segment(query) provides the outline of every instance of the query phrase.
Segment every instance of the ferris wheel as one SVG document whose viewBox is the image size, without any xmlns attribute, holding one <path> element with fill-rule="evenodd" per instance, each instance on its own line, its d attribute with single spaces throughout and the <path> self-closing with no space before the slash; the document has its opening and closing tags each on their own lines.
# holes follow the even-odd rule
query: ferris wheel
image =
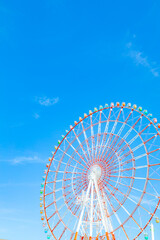
<svg viewBox="0 0 160 240">
<path fill-rule="evenodd" d="M 110 105 L 100 106 L 99 109 L 95 108 L 78 121 L 74 121 L 74 126 L 70 125 L 70 130 L 66 132 L 58 142 L 58 146 L 55 146 L 55 151 L 47 164 L 43 180 L 40 199 L 41 217 L 45 233 L 47 233 L 47 239 L 66 240 L 92 239 L 97 240 L 101 239 L 114 240 L 127 240 L 142 239 L 141 236 L 148 240 L 147 234 L 145 231 L 146 227 L 150 225 L 152 218 L 159 224 L 160 196 L 160 125 L 154 117 L 145 110 L 135 105 L 115 103 L 111 103 Z M 140 235 L 143 231 L 144 235 Z"/>
</svg>

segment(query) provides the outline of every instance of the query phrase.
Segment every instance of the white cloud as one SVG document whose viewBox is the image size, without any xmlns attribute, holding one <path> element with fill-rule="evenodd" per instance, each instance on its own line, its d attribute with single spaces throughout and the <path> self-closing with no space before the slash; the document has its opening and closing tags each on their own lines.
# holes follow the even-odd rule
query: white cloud
<svg viewBox="0 0 160 240">
<path fill-rule="evenodd" d="M 13 164 L 30 163 L 44 163 L 45 161 L 36 156 L 30 157 L 22 156 L 18 156 L 20 157 L 16 157 L 13 159 L 9 161 Z"/>
<path fill-rule="evenodd" d="M 132 42 L 128 42 L 126 46 L 128 47 L 126 48 L 130 48 L 132 46 Z"/>
<path fill-rule="evenodd" d="M 141 202 L 142 204 L 146 204 L 150 206 L 156 207 L 157 203 L 157 199 L 155 197 L 152 199 L 146 199 L 142 198 Z M 138 197 L 132 194 L 130 194 L 130 197 L 136 201 L 137 201 L 137 204 L 139 202 L 140 198 L 141 197 Z"/>
<path fill-rule="evenodd" d="M 158 68 L 156 64 L 157 63 L 154 63 L 150 61 L 149 61 L 148 57 L 143 54 L 145 53 L 142 53 L 142 52 L 138 50 L 134 50 L 132 46 L 133 46 L 132 42 L 128 42 L 126 46 L 127 46 L 128 50 L 128 56 L 134 61 L 136 65 L 141 65 L 146 68 L 152 73 L 154 77 L 159 77 L 160 73 L 159 74 Z"/>
<path fill-rule="evenodd" d="M 34 113 L 33 117 L 36 119 L 40 118 L 40 115 L 36 113 Z"/>
<path fill-rule="evenodd" d="M 37 221 L 33 221 L 35 220 L 23 218 L 21 219 L 17 217 L 0 217 L 1 220 L 4 220 L 14 222 L 26 223 L 30 223 L 35 224 L 40 222 Z"/>
<path fill-rule="evenodd" d="M 42 97 L 36 97 L 36 101 L 41 105 L 46 106 L 51 106 L 59 102 L 59 97 L 54 98 Z"/>
<path fill-rule="evenodd" d="M 39 183 L 35 183 L 31 182 L 30 183 L 24 182 L 8 182 L 6 183 L 0 183 L 0 188 L 10 187 L 14 188 L 12 187 L 36 187 L 34 186 L 38 187 L 39 185 Z M 0 211 L 1 213 L 1 208 Z"/>
</svg>

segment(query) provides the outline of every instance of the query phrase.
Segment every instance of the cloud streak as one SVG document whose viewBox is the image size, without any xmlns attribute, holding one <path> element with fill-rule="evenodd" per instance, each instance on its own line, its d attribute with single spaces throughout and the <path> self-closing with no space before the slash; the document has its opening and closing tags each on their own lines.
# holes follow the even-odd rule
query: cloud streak
<svg viewBox="0 0 160 240">
<path fill-rule="evenodd" d="M 39 119 L 40 117 L 40 115 L 36 113 L 34 113 L 33 116 L 35 119 Z"/>
<path fill-rule="evenodd" d="M 30 157 L 22 156 L 18 156 L 20 157 L 16 157 L 13 159 L 9 160 L 12 164 L 16 164 L 29 163 L 44 163 L 45 161 L 36 156 Z"/>
<path fill-rule="evenodd" d="M 0 217 L 1 220 L 4 220 L 13 222 L 28 223 L 34 224 L 38 223 L 37 224 L 40 222 L 36 221 L 35 221 L 31 219 L 25 219 L 27 218 L 21 219 L 17 217 L 18 218 L 14 217 Z"/>
<path fill-rule="evenodd" d="M 53 98 L 49 98 L 45 96 L 46 97 L 36 97 L 36 100 L 40 105 L 45 106 L 50 106 L 54 105 L 59 102 L 59 97 Z"/>
<path fill-rule="evenodd" d="M 128 42 L 130 43 L 127 43 L 128 55 L 134 62 L 137 66 L 140 65 L 146 68 L 151 72 L 154 77 L 158 77 L 160 76 L 159 69 L 156 65 L 156 63 L 151 62 L 148 58 L 144 53 L 138 50 L 133 49 L 132 44 L 133 46 L 132 42 Z"/>
<path fill-rule="evenodd" d="M 13 187 L 11 188 L 16 187 L 38 187 L 39 185 L 39 183 L 35 183 L 31 182 L 32 183 L 22 182 L 9 182 L 7 183 L 0 183 L 0 188 Z M 1 208 L 0 211 L 1 213 Z"/>
</svg>

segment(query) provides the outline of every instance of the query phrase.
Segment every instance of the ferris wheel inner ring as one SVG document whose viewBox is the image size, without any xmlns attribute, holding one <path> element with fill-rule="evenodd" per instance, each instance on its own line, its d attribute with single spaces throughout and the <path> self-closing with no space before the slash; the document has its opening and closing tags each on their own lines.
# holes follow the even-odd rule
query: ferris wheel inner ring
<svg viewBox="0 0 160 240">
<path fill-rule="evenodd" d="M 117 153 L 113 147 L 112 148 L 107 146 L 106 148 L 109 152 L 113 160 L 110 162 L 113 164 L 117 161 L 119 162 L 116 167 L 115 165 L 111 166 L 110 165 L 109 159 L 107 162 L 107 158 L 99 159 L 94 160 L 92 164 L 90 161 L 87 171 L 85 169 L 82 173 L 81 181 L 77 181 L 77 178 L 80 178 L 75 171 L 73 171 L 72 176 L 73 181 L 72 182 L 72 188 L 74 195 L 76 203 L 79 199 L 80 194 L 81 196 L 82 191 L 80 191 L 80 186 L 81 186 L 85 187 L 84 191 L 85 190 L 87 189 L 89 182 L 89 177 L 92 170 L 95 166 L 99 166 L 101 174 L 98 180 L 98 183 L 101 189 L 108 186 L 112 186 L 112 191 L 108 193 L 108 197 L 110 201 L 113 197 L 113 193 L 115 195 L 118 190 L 118 185 L 121 184 L 120 165 L 121 165 L 119 157 L 118 158 Z M 127 187 L 127 191 L 123 194 L 123 198 L 120 203 L 116 208 L 115 206 L 115 211 L 117 211 L 124 203 L 129 195 L 132 188 L 134 182 L 135 170 L 135 164 L 134 155 L 131 148 L 125 140 L 114 134 L 111 134 L 115 136 L 116 140 L 122 143 L 123 142 L 126 149 L 130 158 L 127 162 L 128 164 L 131 163 L 132 165 L 132 169 L 131 167 L 132 173 L 132 177 L 129 178 L 130 181 Z M 65 199 L 66 204 L 68 205 L 70 198 L 71 197 L 67 195 L 66 186 L 65 188 L 66 179 L 68 179 L 68 166 L 72 165 L 72 161 L 75 155 L 80 147 L 80 145 L 69 159 L 63 175 L 63 195 Z M 111 177 L 112 171 L 117 169 L 117 166 L 120 167 L 117 171 L 116 182 L 114 177 L 114 179 Z M 72 210 L 69 205 L 69 210 L 74 214 L 75 214 Z M 114 214 L 114 211 L 112 211 L 109 216 Z M 82 145 L 85 144 L 85 140 L 82 144 Z M 89 142 L 90 138 L 86 140 Z M 78 219 L 78 214 L 77 217 Z"/>
</svg>

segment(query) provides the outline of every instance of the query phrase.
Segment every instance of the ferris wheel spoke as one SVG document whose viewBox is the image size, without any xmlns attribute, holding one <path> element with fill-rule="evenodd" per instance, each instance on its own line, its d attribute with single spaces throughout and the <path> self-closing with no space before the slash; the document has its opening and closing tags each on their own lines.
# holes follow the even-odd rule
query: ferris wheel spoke
<svg viewBox="0 0 160 240">
<path fill-rule="evenodd" d="M 112 151 L 116 152 L 114 148 L 116 143 L 117 143 L 118 139 L 119 139 L 118 135 L 116 135 L 110 147 L 110 153 L 112 148 Z M 108 154 L 108 156 L 109 156 L 109 155 Z"/>
<path fill-rule="evenodd" d="M 54 217 L 57 212 L 56 210 L 48 219 L 47 217 L 47 221 L 48 221 L 53 217 Z"/>
<path fill-rule="evenodd" d="M 46 194 L 44 194 L 44 197 L 48 196 L 54 193 L 54 191 L 51 192 Z"/>
<path fill-rule="evenodd" d="M 146 180 L 147 179 L 143 177 L 139 177 L 127 176 L 119 176 L 119 178 L 123 178 L 134 179 L 142 180 Z M 117 178 L 117 176 L 115 175 L 109 175 L 107 176 Z M 150 180 L 150 179 L 149 178 L 149 180 Z M 156 180 L 156 179 L 155 178 L 155 180 Z M 159 178 L 159 180 L 160 180 L 160 179 Z"/>
<path fill-rule="evenodd" d="M 80 172 L 76 172 L 62 171 L 57 171 L 49 170 L 49 172 L 58 173 L 62 173 L 69 174 L 67 173 L 71 174 L 75 174 L 78 175 L 76 174 L 81 175 L 84 173 Z"/>
<path fill-rule="evenodd" d="M 124 159 L 130 155 L 133 155 L 132 151 L 130 149 L 128 152 L 123 154 L 121 157 L 122 158 L 117 158 L 121 155 L 116 154 L 116 158 L 110 157 L 112 158 L 106 159 L 106 163 L 108 164 L 108 163 L 112 164 L 118 161 L 116 160 L 118 159 L 120 163 L 123 159 Z"/>
<path fill-rule="evenodd" d="M 71 180 L 71 178 L 65 178 L 61 180 L 65 182 Z M 81 179 L 81 176 L 77 177 L 76 175 L 76 177 L 72 177 L 72 180 L 79 179 L 77 180 Z"/>
<path fill-rule="evenodd" d="M 125 121 L 124 120 L 125 125 L 128 121 L 131 115 L 133 115 L 133 108 L 128 115 Z"/>
<path fill-rule="evenodd" d="M 67 229 L 65 226 L 64 228 L 61 235 L 60 234 L 59 240 L 63 237 L 64 234 Z"/>
<path fill-rule="evenodd" d="M 95 159 L 97 159 L 97 154 L 100 142 L 101 130 L 101 116 L 102 112 L 100 110 L 99 115 L 98 128 L 97 140 L 95 152 Z"/>
<path fill-rule="evenodd" d="M 128 143 L 130 146 L 139 136 L 139 134 L 136 134 Z"/>
<path fill-rule="evenodd" d="M 106 194 L 106 199 L 113 212 L 113 213 L 116 217 L 117 220 L 120 225 L 122 225 L 122 223 L 120 219 L 119 218 L 119 217 L 114 208 L 113 205 L 107 195 Z"/>
<path fill-rule="evenodd" d="M 141 119 L 141 115 L 136 122 L 126 133 L 122 139 L 121 145 L 118 147 L 120 147 L 125 140 L 129 135 L 133 129 L 134 129 L 136 125 L 139 121 Z M 128 144 L 123 147 L 123 148 L 118 151 L 118 154 L 120 154 L 120 152 L 124 151 L 126 147 L 133 143 L 137 138 L 140 134 L 137 132 L 137 135 L 132 138 L 128 143 Z"/>
<path fill-rule="evenodd" d="M 132 149 L 133 154 L 136 150 L 137 150 L 143 146 L 144 146 L 144 143 L 140 143 L 139 145 Z"/>
<path fill-rule="evenodd" d="M 143 193 L 144 191 L 139 189 L 132 186 L 132 189 L 137 191 Z M 156 198 L 159 198 L 157 196 L 145 191 L 145 195 L 146 194 L 152 196 Z M 126 187 L 129 188 L 129 186 L 121 182 L 118 182 L 119 183 L 118 184 Z M 117 183 L 117 181 L 115 181 L 111 179 L 108 178 L 108 182 L 109 181 L 116 183 Z M 107 178 L 106 177 L 106 179 L 107 179 Z"/>
<path fill-rule="evenodd" d="M 149 155 L 160 150 L 160 148 L 156 148 L 158 149 L 155 149 L 147 153 Z"/>
<path fill-rule="evenodd" d="M 75 197 L 82 192 L 82 188 L 78 189 L 77 193 L 75 193 L 75 191 L 70 192 L 72 193 L 68 199 L 67 198 L 67 203 L 69 203 L 73 198 L 77 198 Z M 69 196 L 67 195 L 69 194 L 65 193 L 66 196 Z"/>
<path fill-rule="evenodd" d="M 110 144 L 112 145 L 107 144 L 109 145 L 105 148 L 108 148 L 108 150 L 106 150 L 106 152 L 103 157 L 104 160 L 105 158 L 108 159 L 112 153 L 112 156 L 115 155 L 117 156 L 117 152 L 115 148 L 114 147 L 118 139 L 118 136 L 116 135 L 112 143 Z M 108 157 L 107 155 L 108 153 Z"/>
<path fill-rule="evenodd" d="M 158 136 L 158 132 L 157 134 L 148 139 L 144 142 L 146 144 L 147 143 Z"/>
<path fill-rule="evenodd" d="M 81 125 L 83 130 L 83 134 L 85 139 L 87 149 L 90 160 L 91 158 L 91 154 L 90 156 L 91 152 L 88 140 L 85 129 L 83 123 L 83 121 L 81 121 Z"/>
<path fill-rule="evenodd" d="M 108 182 L 107 183 L 104 179 L 104 181 L 108 184 L 115 190 L 114 193 L 114 195 L 117 190 L 120 194 L 121 192 L 121 196 L 122 194 L 125 198 L 129 197 L 123 193 L 119 190 L 118 189 L 118 188 L 113 186 L 113 185 Z M 128 188 L 131 188 L 131 186 L 128 186 Z M 103 185 L 108 186 L 106 184 Z"/>
<path fill-rule="evenodd" d="M 54 201 L 48 205 L 44 207 L 46 209 L 51 206 L 56 202 Z M 62 198 L 62 197 L 61 196 L 61 198 Z"/>
<path fill-rule="evenodd" d="M 62 182 L 64 180 L 62 179 L 58 180 L 56 180 L 48 182 L 46 182 L 46 184 L 50 184 L 58 182 Z"/>
<path fill-rule="evenodd" d="M 134 129 L 138 122 L 142 119 L 143 115 L 140 115 L 140 116 L 137 120 L 133 125 L 132 128 Z"/>
<path fill-rule="evenodd" d="M 117 220 L 120 225 L 120 226 L 125 234 L 128 240 L 129 240 L 129 238 L 126 232 L 120 219 L 119 218 L 119 217 L 114 208 L 112 204 L 111 203 L 111 202 L 108 198 L 107 196 L 107 200 L 109 204 L 110 205 L 113 212 L 116 217 Z"/>
<path fill-rule="evenodd" d="M 80 147 L 81 147 L 82 150 L 84 155 L 85 155 L 87 162 L 89 159 L 89 158 L 83 147 L 83 146 L 76 133 L 75 132 L 74 128 L 73 131 L 78 142 Z"/>
<path fill-rule="evenodd" d="M 76 196 L 74 192 L 72 192 L 72 193 L 68 199 L 67 200 L 67 204 L 72 200 L 73 200 L 74 197 L 76 200 Z M 81 193 L 83 189 L 84 188 L 82 188 L 78 190 L 77 195 Z"/>
<path fill-rule="evenodd" d="M 107 162 L 107 163 L 114 157 L 115 160 L 115 154 L 117 159 L 118 155 L 119 156 L 116 148 L 113 149 L 114 144 L 112 147 L 112 144 L 109 148 L 108 152 L 107 150 L 102 159 L 104 162 L 106 158 Z M 107 157 L 107 153 L 109 152 L 109 154 Z M 112 148 L 112 152 L 111 150 Z M 110 153 L 109 151 L 110 149 Z"/>
<path fill-rule="evenodd" d="M 155 157 L 154 155 L 149 155 L 154 159 L 160 161 L 160 158 Z"/>
<path fill-rule="evenodd" d="M 149 123 L 145 128 L 140 131 L 139 132 L 140 135 L 149 127 L 151 126 L 151 123 Z"/>
<path fill-rule="evenodd" d="M 149 180 L 149 183 L 156 194 L 157 197 L 159 197 L 159 194 L 156 190 L 151 182 Z"/>
<path fill-rule="evenodd" d="M 132 109 L 124 123 L 122 125 L 117 134 L 119 136 L 120 136 L 128 121 L 130 117 L 133 112 Z"/>
<path fill-rule="evenodd" d="M 116 173 L 129 171 L 137 169 L 138 168 L 132 167 L 130 168 L 126 168 L 121 170 L 121 169 L 117 171 L 111 171 L 111 173 Z"/>
<path fill-rule="evenodd" d="M 153 171 L 150 175 L 150 177 L 154 174 L 159 176 L 160 178 L 160 174 L 158 172 L 160 169 L 160 167 L 156 169 L 156 172 L 151 166 L 152 171 Z"/>
<path fill-rule="evenodd" d="M 112 137 L 113 139 L 114 134 L 117 124 L 117 122 L 120 116 L 121 110 L 115 122 L 111 132 L 109 135 L 107 143 L 104 145 L 104 150 L 107 148 L 108 148 L 108 149 L 105 154 L 106 157 L 107 154 L 109 150 L 110 152 L 112 148 L 113 150 L 113 148 L 116 143 L 115 139 L 112 141 L 112 142 L 111 144 Z M 102 158 L 103 154 L 103 152 L 105 151 L 103 151 L 100 158 Z M 117 135 L 115 135 L 116 137 L 115 138 L 117 138 Z M 104 141 L 103 145 L 105 143 Z M 100 156 L 100 151 L 99 154 Z"/>
<path fill-rule="evenodd" d="M 149 167 L 147 166 L 149 165 L 145 165 L 143 166 L 139 166 L 135 167 L 127 168 L 120 170 L 116 171 L 112 171 L 112 173 L 115 173 L 128 171 L 140 169 Z"/>
<path fill-rule="evenodd" d="M 106 140 L 108 129 L 110 119 L 112 110 L 111 107 L 109 113 L 108 118 L 105 119 L 107 119 L 104 132 L 101 144 L 100 149 L 101 152 L 101 149 L 104 144 Z M 104 150 L 104 149 L 103 147 L 102 155 L 99 157 L 101 158 L 103 154 Z M 103 111 L 102 113 L 104 114 Z"/>
<path fill-rule="evenodd" d="M 149 164 L 149 167 L 156 166 L 160 166 L 160 163 L 156 163 L 158 164 Z"/>
<path fill-rule="evenodd" d="M 148 149 L 149 152 L 152 147 L 157 138 L 157 137 L 159 134 L 158 132 L 155 136 L 155 133 L 154 136 L 153 136 L 149 139 L 146 141 L 145 140 L 145 144 L 149 142 L 150 140 L 154 139 L 153 140 L 151 144 L 149 143 L 150 145 Z"/>
<path fill-rule="evenodd" d="M 121 163 L 116 164 L 112 165 L 115 166 L 110 169 L 116 169 L 119 165 L 121 167 L 130 163 L 133 161 L 136 161 L 132 158 L 130 159 L 125 161 Z"/>
<path fill-rule="evenodd" d="M 71 221 L 72 223 L 72 220 L 74 216 L 73 214 L 66 224 L 67 227 L 66 226 L 66 230 L 68 226 Z M 75 215 L 76 213 L 79 209 L 80 206 L 76 207 Z M 75 234 L 71 233 L 71 236 Z M 77 221 L 77 220 L 76 219 L 76 221 Z"/>
<path fill-rule="evenodd" d="M 128 151 L 128 152 L 123 154 L 120 159 L 120 161 L 121 161 L 127 157 L 131 154 L 133 154 L 133 152 L 132 151 Z M 150 154 L 152 153 L 147 153 L 149 152 L 145 153 L 133 158 L 135 160 L 137 160 L 141 158 Z M 110 159 L 106 162 L 109 163 L 109 161 L 112 159 Z M 112 162 L 113 164 L 113 160 L 114 160 L 113 158 Z M 156 151 L 160 150 L 158 149 L 159 150 L 154 150 Z"/>
<path fill-rule="evenodd" d="M 122 110 L 118 108 L 114 109 L 115 108 L 111 107 L 112 111 L 112 117 L 110 118 L 116 119 L 116 117 L 117 119 L 116 114 L 119 113 L 120 110 Z M 115 110 L 117 111 L 114 111 Z"/>
<path fill-rule="evenodd" d="M 125 139 L 121 139 L 121 141 L 119 142 L 115 148 L 115 153 L 116 151 L 117 155 L 119 154 L 120 156 L 120 151 L 122 151 L 122 149 L 120 148 L 121 146 L 125 141 Z M 113 153 L 110 157 L 111 160 L 113 157 Z M 119 148 L 120 150 L 118 151 Z M 125 146 L 126 148 L 126 145 Z"/>
<path fill-rule="evenodd" d="M 120 156 L 120 154 L 124 152 L 128 146 L 130 148 L 129 144 L 126 142 L 124 138 L 123 137 L 119 143 L 118 143 L 117 147 L 115 147 L 116 156 Z M 113 152 L 109 159 L 110 161 L 112 159 L 114 155 L 113 156 Z M 123 148 L 120 148 L 121 146 L 125 141 L 125 144 Z M 133 152 L 131 151 L 130 151 L 131 153 Z M 121 150 L 118 150 L 119 149 Z"/>
<path fill-rule="evenodd" d="M 128 215 L 129 217 L 130 218 L 136 223 L 140 230 L 142 230 L 142 229 L 135 219 L 133 218 L 132 214 L 129 213 L 127 209 L 122 205 L 124 204 L 121 204 L 121 203 L 110 190 L 106 185 L 105 186 L 113 197 L 123 209 Z"/>
<path fill-rule="evenodd" d="M 119 155 L 118 157 L 116 152 L 115 151 L 115 156 L 117 156 L 113 159 L 108 159 L 108 156 L 105 160 L 107 166 L 108 164 L 110 167 L 111 170 L 113 165 L 115 168 L 115 166 L 120 166 L 120 162 L 121 158 L 120 160 Z M 114 163 L 117 163 L 118 161 L 118 164 L 117 165 Z M 114 149 L 113 150 L 114 152 Z M 110 161 L 111 160 L 113 161 Z M 116 168 L 117 168 L 118 167 L 116 167 Z"/>
<path fill-rule="evenodd" d="M 60 196 L 60 197 L 56 199 L 56 202 L 55 200 L 51 203 L 56 203 L 57 202 L 63 198 L 63 196 Z M 46 201 L 45 203 L 44 209 L 45 207 L 45 209 L 49 207 L 49 205 L 46 206 Z"/>
<path fill-rule="evenodd" d="M 85 160 L 74 147 L 68 140 L 66 137 L 65 139 L 73 150 L 74 150 L 77 155 L 81 158 L 84 163 L 88 166 L 88 164 Z"/>
<path fill-rule="evenodd" d="M 127 195 L 126 195 L 117 188 L 116 188 L 111 184 L 107 182 L 111 187 L 120 193 L 125 197 L 128 197 L 126 198 L 133 202 L 136 206 L 138 205 L 139 206 L 149 214 L 152 216 L 154 215 L 154 214 L 150 212 L 145 208 L 138 202 L 137 202 Z"/>
<path fill-rule="evenodd" d="M 158 179 L 148 178 L 148 180 L 156 181 L 160 181 L 160 179 Z"/>
<path fill-rule="evenodd" d="M 74 166 L 70 164 L 69 165 L 69 166 L 83 171 L 87 171 L 84 169 L 80 168 L 76 166 Z M 68 163 L 63 162 L 60 164 L 67 165 L 68 165 Z M 54 161 L 59 162 L 59 160 L 56 160 L 54 157 Z M 76 161 L 75 158 L 74 161 Z M 68 156 L 69 156 L 69 155 L 68 154 Z M 70 157 L 71 157 L 71 156 L 70 155 Z M 78 161 L 78 163 L 79 163 L 79 162 Z"/>
<path fill-rule="evenodd" d="M 72 233 L 70 239 L 71 240 L 73 239 L 74 235 L 74 233 Z"/>
<path fill-rule="evenodd" d="M 127 240 L 129 240 L 129 238 L 125 230 L 123 225 L 121 226 L 127 238 Z"/>
<path fill-rule="evenodd" d="M 104 149 L 109 145 L 110 145 L 111 142 L 116 128 L 118 121 L 121 113 L 121 109 L 120 111 L 117 118 L 114 123 L 110 134 L 106 144 L 105 143 L 105 148 Z M 107 150 L 103 158 L 103 160 L 108 152 Z M 102 152 L 101 159 L 103 154 Z"/>
<path fill-rule="evenodd" d="M 110 121 L 111 114 L 112 112 L 112 108 L 110 108 L 109 114 L 106 124 L 104 132 L 104 134 L 107 134 L 103 137 L 102 142 L 102 147 L 104 145 L 102 153 L 100 157 L 101 159 L 102 157 L 104 152 L 106 147 L 107 147 L 109 139 L 109 137 L 106 143 L 105 142 L 104 140 L 106 140 L 108 130 Z"/>
<path fill-rule="evenodd" d="M 92 156 L 93 162 L 95 157 L 94 151 L 95 145 L 94 133 L 93 126 L 92 115 L 90 115 L 91 129 L 91 135 L 92 149 L 91 147 L 92 151 Z"/>
<path fill-rule="evenodd" d="M 71 184 L 69 184 L 63 187 L 64 190 L 70 187 L 71 185 Z M 72 186 L 76 185 L 76 183 L 72 183 L 72 185 Z"/>
<path fill-rule="evenodd" d="M 110 142 L 111 142 L 113 135 L 112 133 L 109 136 L 106 144 L 105 144 L 105 147 L 104 147 L 105 150 L 107 148 L 109 149 L 110 146 Z M 104 156 L 102 155 L 101 159 L 102 159 L 103 162 L 105 157 L 107 155 L 108 152 L 108 150 L 105 153 Z M 102 158 L 103 157 L 103 158 Z"/>
<path fill-rule="evenodd" d="M 116 158 L 110 159 L 109 160 L 107 159 L 105 160 L 107 165 L 109 165 L 111 170 L 112 167 L 115 168 L 113 167 L 117 168 L 117 166 L 122 166 L 120 164 L 123 159 L 119 158 L 116 153 Z"/>
<path fill-rule="evenodd" d="M 64 151 L 60 148 L 58 149 L 61 151 L 66 155 L 71 158 L 76 162 L 83 166 L 83 167 L 87 169 L 87 167 L 77 160 L 70 155 L 66 152 Z M 83 160 L 83 162 L 84 162 L 84 161 Z"/>
<path fill-rule="evenodd" d="M 68 208 L 64 213 L 63 215 L 54 227 L 51 231 L 52 233 L 62 221 L 65 216 L 66 216 L 68 212 Z M 55 211 L 58 212 L 60 210 Z M 62 208 L 63 207 L 59 208 L 62 209 Z M 65 204 L 64 203 L 64 205 L 65 205 Z"/>
<path fill-rule="evenodd" d="M 118 148 L 122 145 L 125 140 L 129 135 L 134 128 L 141 118 L 141 116 L 131 128 L 130 128 L 122 139 L 121 143 L 117 145 Z M 128 144 L 123 147 L 123 148 L 118 151 L 119 155 L 121 151 L 122 152 L 123 152 L 127 146 L 128 146 L 134 142 L 137 138 L 139 135 L 138 131 L 137 134 L 137 135 L 132 138 L 128 143 Z"/>
</svg>

